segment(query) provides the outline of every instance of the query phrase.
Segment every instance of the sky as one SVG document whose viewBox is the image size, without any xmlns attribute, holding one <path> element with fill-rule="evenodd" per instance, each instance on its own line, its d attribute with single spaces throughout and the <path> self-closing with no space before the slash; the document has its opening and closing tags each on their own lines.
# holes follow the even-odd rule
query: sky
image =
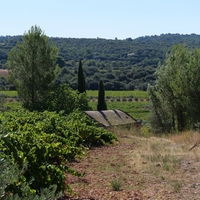
<svg viewBox="0 0 200 200">
<path fill-rule="evenodd" d="M 150 36 L 170 33 L 187 34 L 200 34 L 200 14 L 199 10 L 200 6 L 200 0 L 0 0 L 0 16 L 1 22 L 0 35 L 4 36 L 9 35 L 22 35 L 28 31 L 33 26 L 37 25 L 42 29 L 47 36 L 52 37 L 77 38 L 90 38 L 121 39 L 132 38 L 134 39 L 143 36 Z"/>
</svg>

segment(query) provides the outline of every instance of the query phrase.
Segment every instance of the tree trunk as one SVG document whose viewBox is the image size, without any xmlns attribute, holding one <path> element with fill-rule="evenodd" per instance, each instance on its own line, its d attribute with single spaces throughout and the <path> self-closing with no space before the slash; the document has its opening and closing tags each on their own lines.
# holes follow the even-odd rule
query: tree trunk
<svg viewBox="0 0 200 200">
<path fill-rule="evenodd" d="M 182 110 L 181 108 L 177 110 L 177 121 L 178 131 L 180 131 L 180 132 L 184 130 L 185 126 L 185 122 L 184 118 L 183 109 Z"/>
</svg>

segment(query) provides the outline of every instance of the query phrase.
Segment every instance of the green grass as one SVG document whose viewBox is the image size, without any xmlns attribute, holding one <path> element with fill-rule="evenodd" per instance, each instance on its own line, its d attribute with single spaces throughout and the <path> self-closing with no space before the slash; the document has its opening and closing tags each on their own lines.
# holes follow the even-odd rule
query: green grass
<svg viewBox="0 0 200 200">
<path fill-rule="evenodd" d="M 141 101 L 136 101 L 134 102 L 106 102 L 107 106 L 107 109 L 112 110 L 117 109 L 124 110 L 122 111 L 126 112 L 132 117 L 136 119 L 146 119 L 146 117 L 149 112 L 146 108 L 146 106 L 148 103 L 149 102 Z M 92 108 L 92 110 L 96 110 L 97 108 L 97 102 L 89 102 L 89 104 Z"/>
<path fill-rule="evenodd" d="M 146 91 L 142 91 L 134 90 L 132 91 L 105 91 L 105 97 L 109 96 L 110 97 L 128 97 L 133 96 L 133 98 L 139 98 L 148 99 L 148 97 L 149 97 L 147 92 Z M 95 97 L 97 98 L 98 96 L 98 90 L 87 90 L 87 96 L 90 97 L 90 96 Z M 10 97 L 11 96 L 18 96 L 17 91 L 0 91 L 0 93 L 3 93 Z"/>
<path fill-rule="evenodd" d="M 15 96 L 19 96 L 18 95 L 17 91 L 0 91 L 0 94 L 5 94 L 9 97 Z"/>
<path fill-rule="evenodd" d="M 22 107 L 22 103 L 20 102 L 7 102 L 4 104 L 4 108 L 8 108 L 14 110 L 23 108 Z"/>
<path fill-rule="evenodd" d="M 135 90 L 131 91 L 105 91 L 105 97 L 109 96 L 110 97 L 128 97 L 133 96 L 133 98 L 140 98 L 147 99 L 149 98 L 148 93 L 147 91 L 142 91 Z M 87 90 L 86 93 L 87 91 L 87 96 L 90 97 L 90 96 L 95 97 L 97 98 L 98 96 L 98 91 L 96 90 Z"/>
<path fill-rule="evenodd" d="M 148 97 L 148 91 L 142 91 L 135 90 L 131 91 L 105 91 L 105 96 L 107 107 L 107 109 L 114 110 L 114 109 L 118 109 L 122 110 L 126 112 L 132 117 L 136 119 L 141 119 L 145 120 L 149 111 L 147 108 L 149 95 Z M 89 104 L 92 108 L 92 110 L 96 110 L 97 108 L 97 103 L 94 99 L 98 100 L 97 99 L 98 95 L 98 91 L 97 90 L 91 91 L 93 90 L 87 90 L 87 95 L 91 101 L 90 100 Z"/>
<path fill-rule="evenodd" d="M 136 119 L 143 119 L 145 120 L 147 115 L 149 111 L 146 107 L 148 105 L 148 101 L 146 101 L 148 98 L 148 93 L 145 91 L 140 91 L 136 90 L 134 91 L 105 91 L 105 98 L 110 96 L 109 100 L 110 99 L 114 98 L 114 101 L 108 101 L 106 102 L 107 106 L 107 109 L 114 110 L 114 109 L 118 109 L 122 110 L 126 112 L 132 117 Z M 15 102 L 8 102 L 4 105 L 11 108 L 19 108 L 21 105 L 21 103 Z M 18 96 L 17 91 L 0 91 L 0 94 L 3 93 L 7 95 L 9 97 Z M 87 96 L 97 98 L 98 96 L 98 92 L 97 90 L 93 91 L 92 90 L 88 90 L 87 92 Z M 91 105 L 92 110 L 96 110 L 97 104 L 97 102 L 91 101 L 89 103 L 90 107 Z M 140 99 L 137 101 L 129 102 L 127 99 L 130 98 L 135 99 Z M 117 98 L 121 98 L 121 99 L 120 101 L 116 101 Z M 126 101 L 122 101 L 122 99 L 125 99 L 126 99 Z M 144 100 L 145 98 L 145 101 L 141 101 L 141 99 Z"/>
</svg>

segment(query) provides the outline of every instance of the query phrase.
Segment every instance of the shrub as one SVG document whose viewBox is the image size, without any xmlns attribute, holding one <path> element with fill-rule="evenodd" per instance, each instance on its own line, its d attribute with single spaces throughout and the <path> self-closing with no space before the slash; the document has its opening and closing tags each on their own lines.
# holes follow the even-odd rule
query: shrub
<svg viewBox="0 0 200 200">
<path fill-rule="evenodd" d="M 65 184 L 65 176 L 66 172 L 77 176 L 83 175 L 66 166 L 68 162 L 84 155 L 85 146 L 89 146 L 102 145 L 106 143 L 112 143 L 116 138 L 113 134 L 101 128 L 96 128 L 95 123 L 81 113 L 77 112 L 73 113 L 69 116 L 65 116 L 61 113 L 58 114 L 54 112 L 30 112 L 23 110 L 0 113 L 0 148 L 2 151 L 3 158 L 10 158 L 12 163 L 16 164 L 19 170 L 23 169 L 24 165 L 27 163 L 26 169 L 22 172 L 21 176 L 16 179 L 10 184 L 6 186 L 6 190 L 12 193 L 22 195 L 22 187 L 25 181 L 26 182 L 30 192 L 40 194 L 42 188 L 48 188 L 55 184 L 57 188 L 56 193 L 65 191 L 66 189 L 70 192 L 70 187 Z"/>
<path fill-rule="evenodd" d="M 26 199 L 33 200 L 39 200 L 54 199 L 58 198 L 61 194 L 59 192 L 56 196 L 56 192 L 57 186 L 55 185 L 53 185 L 48 188 L 42 188 L 41 191 L 40 195 L 35 194 L 35 193 L 32 189 L 31 191 L 26 181 L 17 188 L 21 191 L 20 194 L 15 194 L 10 192 L 6 190 L 6 187 L 11 184 L 17 179 L 19 180 L 21 175 L 25 171 L 27 166 L 25 165 L 23 169 L 21 170 L 18 169 L 16 164 L 13 164 L 10 159 L 5 159 L 1 157 L 0 158 L 0 165 L 1 169 L 0 178 L 0 193 L 1 199 L 18 200 Z"/>
<path fill-rule="evenodd" d="M 110 144 L 114 141 L 117 141 L 117 139 L 114 134 L 110 132 L 105 130 L 106 129 L 96 127 L 98 124 L 90 119 L 89 117 L 82 113 L 78 112 L 72 112 L 68 117 L 68 128 L 71 128 L 76 130 L 77 134 L 81 137 L 81 141 L 84 146 L 88 147 L 105 145 L 106 144 Z"/>
<path fill-rule="evenodd" d="M 67 85 L 66 84 L 62 84 L 58 86 L 54 88 L 54 89 L 50 94 L 48 100 L 45 105 L 44 108 L 51 111 L 55 111 L 57 112 L 64 111 L 65 114 L 68 114 L 72 112 L 77 109 L 82 110 L 89 110 L 91 109 L 88 104 L 89 101 L 87 96 L 86 93 L 78 93 L 78 91 L 75 91 Z"/>
</svg>

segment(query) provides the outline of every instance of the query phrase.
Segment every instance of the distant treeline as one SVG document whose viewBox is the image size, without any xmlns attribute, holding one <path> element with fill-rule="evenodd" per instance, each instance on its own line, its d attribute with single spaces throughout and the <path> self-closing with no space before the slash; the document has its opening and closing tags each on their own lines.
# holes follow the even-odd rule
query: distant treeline
<svg viewBox="0 0 200 200">
<path fill-rule="evenodd" d="M 169 53 L 172 47 L 176 44 L 180 44 L 185 43 L 190 48 L 200 48 L 200 35 L 193 34 L 189 35 L 171 34 L 163 34 L 159 36 L 150 36 L 140 37 L 136 39 L 129 38 L 122 40 L 114 39 L 116 40 L 111 40 L 99 38 L 95 39 L 88 39 L 80 38 L 82 39 L 70 38 L 51 38 L 52 42 L 59 48 L 59 56 L 56 63 L 60 66 L 61 70 L 60 74 L 57 80 L 57 83 L 68 83 L 73 89 L 77 89 L 77 81 L 78 63 L 81 58 L 86 79 L 86 89 L 93 90 L 97 90 L 99 81 L 102 80 L 104 84 L 105 90 L 132 90 L 137 89 L 146 91 L 148 83 L 153 84 L 155 80 L 154 74 L 159 62 L 163 62 L 167 53 Z M 0 36 L 0 68 L 5 70 L 6 66 L 5 63 L 10 49 L 15 46 L 18 41 L 22 40 L 22 36 Z M 5 78 L 0 78 L 0 84 L 5 88 L 7 83 Z"/>
</svg>

